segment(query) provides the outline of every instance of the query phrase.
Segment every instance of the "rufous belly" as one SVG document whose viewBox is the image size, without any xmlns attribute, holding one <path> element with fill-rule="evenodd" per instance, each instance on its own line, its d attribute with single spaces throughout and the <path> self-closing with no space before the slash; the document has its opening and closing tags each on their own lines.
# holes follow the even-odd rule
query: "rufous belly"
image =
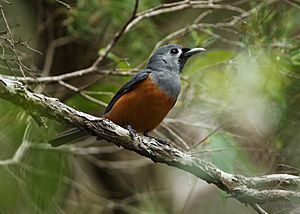
<svg viewBox="0 0 300 214">
<path fill-rule="evenodd" d="M 155 84 L 150 75 L 148 78 L 139 83 L 130 91 L 121 96 L 116 102 L 112 108 L 109 112 L 105 114 L 105 118 L 106 118 L 121 126 L 131 125 L 137 132 L 142 133 L 155 129 L 162 121 L 174 105 L 176 101 L 176 97 L 170 97 L 164 92 Z"/>
</svg>

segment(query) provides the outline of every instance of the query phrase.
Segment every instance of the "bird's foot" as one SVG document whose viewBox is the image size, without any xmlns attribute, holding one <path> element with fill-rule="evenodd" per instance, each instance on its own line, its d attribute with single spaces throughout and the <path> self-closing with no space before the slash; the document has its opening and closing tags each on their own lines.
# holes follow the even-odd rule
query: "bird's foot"
<svg viewBox="0 0 300 214">
<path fill-rule="evenodd" d="M 130 125 L 127 125 L 127 129 L 129 132 L 130 136 L 132 140 L 136 137 L 137 133 L 135 129 Z"/>
<path fill-rule="evenodd" d="M 162 139 L 154 138 L 159 144 L 163 146 L 167 145 L 170 146 L 169 142 L 168 144 L 167 141 Z"/>
</svg>

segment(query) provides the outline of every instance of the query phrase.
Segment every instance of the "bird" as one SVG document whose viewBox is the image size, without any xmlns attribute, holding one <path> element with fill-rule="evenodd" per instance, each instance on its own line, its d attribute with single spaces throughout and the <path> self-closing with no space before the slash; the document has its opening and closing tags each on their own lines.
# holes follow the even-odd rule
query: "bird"
<svg viewBox="0 0 300 214">
<path fill-rule="evenodd" d="M 104 112 L 103 117 L 127 129 L 133 138 L 137 132 L 146 136 L 160 124 L 175 104 L 181 90 L 180 77 L 183 70 L 184 66 L 189 58 L 194 55 L 205 51 L 205 48 L 188 48 L 175 44 L 170 44 L 158 48 L 150 58 L 145 68 L 135 75 L 124 85 L 120 89 L 113 97 L 107 106 Z M 48 142 L 55 147 L 67 143 L 77 141 L 87 135 L 86 132 L 77 128 L 74 128 L 60 134 Z"/>
</svg>

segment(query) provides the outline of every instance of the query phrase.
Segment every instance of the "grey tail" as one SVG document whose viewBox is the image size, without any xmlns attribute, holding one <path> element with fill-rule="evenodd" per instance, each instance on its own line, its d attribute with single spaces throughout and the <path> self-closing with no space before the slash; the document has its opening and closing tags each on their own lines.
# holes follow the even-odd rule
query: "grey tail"
<svg viewBox="0 0 300 214">
<path fill-rule="evenodd" d="M 86 138 L 88 135 L 88 133 L 77 128 L 73 128 L 68 130 L 64 132 L 63 132 L 58 135 L 53 139 L 49 141 L 49 145 L 50 143 L 53 147 L 57 147 L 62 145 L 65 144 L 73 143 L 82 139 Z"/>
</svg>

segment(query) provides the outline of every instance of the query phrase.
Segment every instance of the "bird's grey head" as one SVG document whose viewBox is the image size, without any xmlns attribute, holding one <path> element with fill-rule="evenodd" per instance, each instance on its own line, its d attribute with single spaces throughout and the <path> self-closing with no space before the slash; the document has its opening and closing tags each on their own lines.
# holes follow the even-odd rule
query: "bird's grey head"
<svg viewBox="0 0 300 214">
<path fill-rule="evenodd" d="M 155 83 L 165 92 L 171 96 L 176 98 L 179 95 L 181 86 L 180 85 L 180 75 L 184 66 L 186 62 L 192 55 L 205 51 L 205 48 L 185 48 L 179 45 L 170 44 L 172 45 L 167 45 L 160 48 L 152 55 L 146 68 L 147 69 L 151 70 L 152 76 Z"/>
<path fill-rule="evenodd" d="M 159 48 L 151 57 L 147 66 L 148 69 L 157 70 L 166 70 L 174 72 L 178 74 L 180 74 L 186 62 L 192 55 L 205 51 L 205 49 L 203 48 L 186 48 L 179 45 L 174 44 L 170 44 Z"/>
</svg>

